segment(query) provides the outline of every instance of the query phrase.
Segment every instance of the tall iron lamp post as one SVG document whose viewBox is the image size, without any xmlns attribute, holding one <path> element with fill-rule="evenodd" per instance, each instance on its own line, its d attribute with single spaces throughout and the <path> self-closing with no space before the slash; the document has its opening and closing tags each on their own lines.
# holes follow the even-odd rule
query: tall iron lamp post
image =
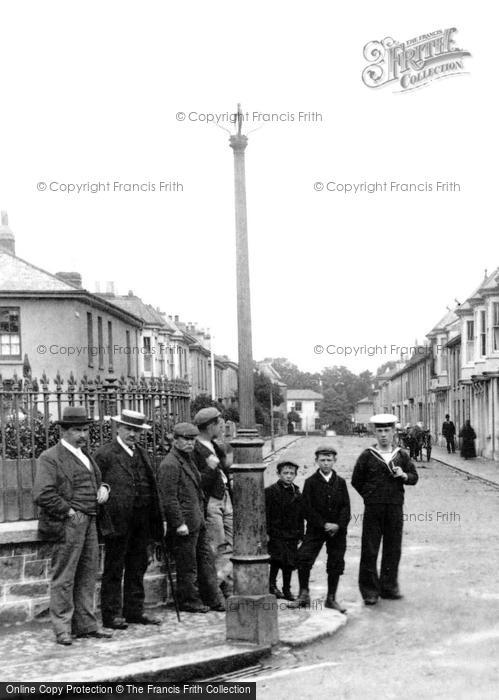
<svg viewBox="0 0 499 700">
<path fill-rule="evenodd" d="M 234 595 L 227 599 L 226 634 L 228 640 L 236 640 L 264 644 L 272 644 L 278 641 L 277 607 L 275 597 L 268 592 L 268 563 L 263 472 L 264 473 L 262 449 L 264 442 L 258 435 L 255 425 L 254 400 L 254 388 L 248 246 L 245 174 L 245 151 L 248 141 L 247 136 L 241 133 L 243 117 L 240 104 L 238 105 L 237 118 L 237 133 L 230 136 L 230 144 L 234 156 L 237 292 L 238 348 L 239 381 L 238 392 L 240 421 L 236 437 L 231 443 L 234 450 L 233 481 L 234 531 L 234 550 L 232 559 L 234 572 Z"/>
</svg>

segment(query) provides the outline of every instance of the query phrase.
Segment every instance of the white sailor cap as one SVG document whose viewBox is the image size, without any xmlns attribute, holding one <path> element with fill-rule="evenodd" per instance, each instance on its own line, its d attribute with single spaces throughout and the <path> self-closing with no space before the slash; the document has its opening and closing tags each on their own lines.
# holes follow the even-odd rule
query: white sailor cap
<svg viewBox="0 0 499 700">
<path fill-rule="evenodd" d="M 399 420 L 397 416 L 393 414 L 377 414 L 371 417 L 370 422 L 372 424 L 376 427 L 387 426 L 394 426 Z"/>
</svg>

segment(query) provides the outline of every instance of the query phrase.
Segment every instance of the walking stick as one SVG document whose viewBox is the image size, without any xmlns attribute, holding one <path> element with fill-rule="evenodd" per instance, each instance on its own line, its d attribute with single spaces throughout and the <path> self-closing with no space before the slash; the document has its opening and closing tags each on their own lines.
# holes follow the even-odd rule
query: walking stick
<svg viewBox="0 0 499 700">
<path fill-rule="evenodd" d="M 168 579 L 171 589 L 178 621 L 181 622 L 179 607 L 176 592 L 174 585 L 170 566 L 170 562 L 165 540 L 162 536 L 161 543 L 162 551 L 167 570 Z"/>
</svg>

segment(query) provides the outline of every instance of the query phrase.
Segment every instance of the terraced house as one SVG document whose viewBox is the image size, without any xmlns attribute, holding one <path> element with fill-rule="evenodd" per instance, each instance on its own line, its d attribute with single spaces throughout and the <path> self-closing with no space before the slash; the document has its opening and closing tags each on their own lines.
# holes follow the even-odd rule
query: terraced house
<svg viewBox="0 0 499 700">
<path fill-rule="evenodd" d="M 445 442 L 440 432 L 446 413 L 450 414 L 458 429 L 469 419 L 477 435 L 476 445 L 477 453 L 491 459 L 499 459 L 499 267 L 490 274 L 486 272 L 483 279 L 471 295 L 454 309 L 449 309 L 427 335 L 428 344 L 415 348 L 411 358 L 403 365 L 380 379 L 374 395 L 375 409 L 379 411 L 394 411 L 402 424 L 422 422 L 431 430 L 434 439 L 441 444 Z"/>
</svg>

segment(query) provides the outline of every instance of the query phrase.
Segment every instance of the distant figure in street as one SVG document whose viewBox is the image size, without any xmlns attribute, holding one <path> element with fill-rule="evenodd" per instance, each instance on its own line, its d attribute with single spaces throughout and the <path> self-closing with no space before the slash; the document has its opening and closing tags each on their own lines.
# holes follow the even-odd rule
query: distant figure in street
<svg viewBox="0 0 499 700">
<path fill-rule="evenodd" d="M 269 592 L 273 594 L 278 598 L 292 601 L 296 600 L 291 591 L 291 578 L 293 569 L 297 567 L 297 551 L 299 541 L 303 539 L 304 529 L 302 506 L 302 498 L 299 488 L 293 483 L 297 475 L 298 465 L 288 460 L 284 460 L 277 463 L 278 481 L 265 489 L 267 533 L 269 537 L 268 548 L 270 559 Z M 277 588 L 277 576 L 280 569 L 282 570 L 282 591 Z"/>
<path fill-rule="evenodd" d="M 54 542 L 51 561 L 50 616 L 57 643 L 67 647 L 72 644 L 72 635 L 83 638 L 110 638 L 112 633 L 99 630 L 94 611 L 94 596 L 98 567 L 98 541 L 96 519 L 98 505 L 106 502 L 109 495 L 109 486 L 102 483 L 100 469 L 84 449 L 88 440 L 89 419 L 83 406 L 69 406 L 64 409 L 62 420 L 58 421 L 61 433 L 60 443 L 40 454 L 34 486 L 34 500 L 40 508 L 39 521 L 40 538 Z"/>
<path fill-rule="evenodd" d="M 418 482 L 418 474 L 407 453 L 399 447 L 393 448 L 393 444 L 397 417 L 390 414 L 378 414 L 371 418 L 377 441 L 376 445 L 363 451 L 356 462 L 352 478 L 352 485 L 363 498 L 365 506 L 363 523 L 359 577 L 359 589 L 366 605 L 375 605 L 380 597 L 394 600 L 402 598 L 398 584 L 398 570 L 401 554 L 403 519 L 404 484 L 413 485 Z M 380 577 L 377 572 L 377 560 L 381 542 L 383 538 L 383 548 Z"/>
<path fill-rule="evenodd" d="M 301 607 L 310 606 L 309 582 L 311 570 L 322 547 L 326 542 L 327 558 L 328 591 L 325 606 L 343 613 L 347 611 L 335 601 L 339 579 L 344 571 L 344 558 L 346 547 L 347 528 L 350 518 L 350 502 L 346 482 L 333 469 L 336 459 L 337 451 L 328 445 L 320 445 L 315 452 L 317 471 L 305 481 L 303 492 L 303 512 L 307 522 L 306 533 L 302 544 L 298 551 L 298 569 L 300 592 L 296 604 Z"/>
<path fill-rule="evenodd" d="M 230 480 L 228 459 L 225 450 L 217 441 L 224 426 L 220 411 L 214 407 L 206 407 L 197 412 L 193 420 L 199 431 L 195 444 L 192 456 L 201 476 L 201 483 L 206 499 L 206 530 L 209 542 L 213 550 L 219 585 L 225 597 L 233 594 L 232 564 L 230 560 L 233 550 L 233 519 L 232 492 Z"/>
<path fill-rule="evenodd" d="M 476 458 L 476 453 L 475 444 L 476 434 L 470 423 L 470 420 L 466 420 L 465 425 L 460 431 L 459 436 L 462 440 L 460 455 L 465 459 Z"/>
<path fill-rule="evenodd" d="M 180 423 L 174 426 L 173 448 L 160 465 L 158 476 L 163 511 L 167 522 L 167 543 L 173 549 L 176 565 L 179 603 L 182 610 L 193 613 L 206 613 L 210 610 L 225 611 L 223 598 L 218 586 L 213 552 L 208 539 L 205 518 L 205 497 L 202 487 L 201 476 L 192 458 L 192 454 L 199 431 L 197 427 L 189 423 Z"/>
<path fill-rule="evenodd" d="M 455 440 L 456 430 L 454 422 L 450 420 L 450 414 L 445 414 L 445 420 L 442 425 L 442 434 L 445 438 L 448 453 L 455 453 Z"/>
<path fill-rule="evenodd" d="M 162 620 L 144 613 L 145 590 L 143 580 L 148 564 L 148 546 L 151 541 L 160 541 L 163 535 L 163 520 L 160 509 L 158 489 L 152 466 L 146 450 L 137 443 L 139 435 L 150 428 L 146 423 L 146 416 L 140 412 L 124 409 L 121 414 L 112 418 L 117 426 L 117 438 L 96 450 L 94 457 L 111 489 L 109 500 L 103 510 L 107 511 L 112 525 L 112 532 L 105 539 L 105 554 L 101 593 L 101 612 L 104 626 L 113 629 L 126 629 L 129 623 L 148 625 L 159 625 Z"/>
</svg>

